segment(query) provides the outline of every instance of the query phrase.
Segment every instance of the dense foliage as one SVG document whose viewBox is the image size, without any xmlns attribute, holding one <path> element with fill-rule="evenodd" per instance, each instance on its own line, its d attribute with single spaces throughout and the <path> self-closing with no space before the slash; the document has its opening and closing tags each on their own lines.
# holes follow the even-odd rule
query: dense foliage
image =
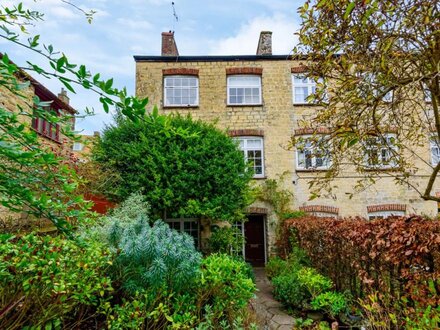
<svg viewBox="0 0 440 330">
<path fill-rule="evenodd" d="M 98 242 L 84 246 L 80 246 L 75 242 L 61 237 L 39 236 L 31 234 L 18 238 L 8 235 L 0 236 L 0 329 L 20 329 L 26 326 L 35 326 L 59 328 L 73 326 L 81 327 L 86 317 L 94 314 L 100 304 L 106 300 L 112 292 L 111 280 L 107 275 L 107 270 L 111 263 L 112 259 L 107 248 Z"/>
<path fill-rule="evenodd" d="M 356 218 L 347 219 L 319 218 L 309 216 L 299 219 L 293 219 L 286 222 L 284 239 L 305 250 L 313 266 L 333 280 L 339 290 L 349 290 L 354 297 L 363 298 L 376 293 L 378 306 L 387 308 L 394 313 L 396 319 L 402 321 L 407 317 L 411 318 L 421 310 L 425 311 L 428 307 L 435 311 L 440 304 L 439 297 L 440 284 L 439 273 L 440 222 L 415 216 L 406 218 L 391 218 L 384 220 L 367 221 Z"/>
<path fill-rule="evenodd" d="M 121 179 L 116 186 L 116 199 L 124 199 L 133 192 L 140 190 L 148 198 L 153 214 L 168 218 L 179 217 L 205 217 L 216 220 L 231 220 L 242 216 L 242 211 L 248 203 L 248 183 L 252 175 L 251 171 L 248 171 L 242 154 L 232 140 L 212 125 L 177 115 L 173 116 L 163 116 L 154 111 L 136 122 L 117 117 L 115 125 L 106 128 L 94 152 L 94 158 L 106 168 L 117 173 Z"/>
<path fill-rule="evenodd" d="M 211 313 L 219 320 L 227 320 L 231 325 L 239 310 L 241 311 L 248 305 L 249 299 L 253 297 L 255 289 L 255 285 L 251 278 L 248 277 L 248 266 L 243 262 L 223 254 L 213 254 L 202 260 L 202 272 L 199 284 L 200 291 L 199 295 L 203 305 L 208 304 Z"/>
<path fill-rule="evenodd" d="M 310 263 L 302 250 L 295 248 L 290 255 L 286 259 L 274 258 L 270 260 L 266 267 L 266 272 L 271 280 L 274 288 L 274 296 L 288 308 L 296 310 L 314 310 L 321 311 L 334 318 L 341 313 L 346 312 L 348 308 L 348 302 L 346 296 L 340 293 L 332 290 L 334 286 L 333 282 L 327 277 L 321 274 L 316 269 L 306 266 Z"/>
<path fill-rule="evenodd" d="M 214 228 L 208 241 L 208 248 L 209 252 L 214 253 L 221 253 L 238 256 L 242 254 L 243 245 L 245 241 L 244 237 L 239 229 L 235 227 L 223 226 L 224 227 Z"/>
<path fill-rule="evenodd" d="M 321 150 L 331 153 L 331 169 L 324 175 L 315 180 L 313 188 L 314 195 L 322 195 L 322 188 L 330 189 L 335 186 L 332 181 L 349 163 L 360 175 L 356 186 L 362 189 L 380 175 L 380 168 L 372 167 L 365 172 L 365 158 L 372 141 L 377 140 L 389 150 L 389 161 L 396 164 L 395 171 L 386 174 L 395 178 L 397 183 L 407 185 L 416 191 L 423 199 L 440 201 L 433 188 L 440 169 L 440 162 L 432 165 L 427 153 L 420 153 L 420 145 L 426 148 L 431 134 L 437 146 L 440 141 L 440 58 L 439 37 L 440 5 L 437 0 L 409 0 L 393 1 L 371 0 L 307 0 L 299 10 L 302 21 L 301 28 L 298 34 L 299 44 L 295 52 L 305 68 L 305 75 L 319 82 L 313 100 L 322 107 L 304 124 L 318 131 L 321 127 L 329 130 L 328 136 L 317 143 Z M 430 175 L 424 186 L 412 181 L 414 174 L 422 171 Z M 386 139 L 386 134 L 393 132 L 397 138 L 394 142 Z"/>
</svg>

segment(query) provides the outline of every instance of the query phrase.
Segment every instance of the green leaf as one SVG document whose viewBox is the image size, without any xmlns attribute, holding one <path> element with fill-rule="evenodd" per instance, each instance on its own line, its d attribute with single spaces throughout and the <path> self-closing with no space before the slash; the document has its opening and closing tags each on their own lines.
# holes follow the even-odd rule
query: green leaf
<svg viewBox="0 0 440 330">
<path fill-rule="evenodd" d="M 348 18 L 355 7 L 356 3 L 357 2 L 353 1 L 348 5 L 343 17 L 345 21 Z"/>
</svg>

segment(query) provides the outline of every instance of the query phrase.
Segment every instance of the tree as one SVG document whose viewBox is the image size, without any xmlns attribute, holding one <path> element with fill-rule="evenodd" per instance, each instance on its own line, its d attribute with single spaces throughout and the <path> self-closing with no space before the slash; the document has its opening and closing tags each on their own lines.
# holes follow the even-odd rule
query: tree
<svg viewBox="0 0 440 330">
<path fill-rule="evenodd" d="M 106 128 L 93 153 L 93 157 L 106 170 L 117 174 L 120 179 L 116 186 L 110 187 L 115 193 L 114 199 L 123 200 L 133 192 L 141 191 L 149 202 L 153 213 L 167 218 L 186 217 L 204 217 L 214 220 L 234 220 L 243 216 L 242 211 L 248 204 L 249 184 L 252 174 L 247 168 L 242 154 L 232 139 L 211 124 L 195 121 L 190 117 L 158 115 L 157 109 L 137 122 L 117 117 L 115 125 Z"/>
<path fill-rule="evenodd" d="M 36 97 L 30 99 L 25 92 L 29 85 L 29 78 L 25 72 L 30 72 L 49 78 L 58 79 L 70 92 L 75 93 L 75 88 L 83 88 L 91 90 L 97 94 L 105 111 L 108 112 L 111 106 L 119 106 L 122 114 L 135 121 L 145 113 L 146 99 L 138 99 L 128 95 L 126 90 L 113 87 L 113 79 L 104 80 L 100 78 L 100 74 L 93 74 L 83 65 L 71 63 L 66 55 L 55 50 L 54 46 L 40 44 L 40 35 L 30 35 L 26 28 L 30 24 L 36 24 L 44 18 L 42 13 L 25 9 L 22 3 L 0 7 L 0 38 L 13 43 L 45 59 L 48 69 L 29 62 L 24 66 L 20 67 L 12 62 L 6 54 L 2 54 L 0 62 L 0 89 L 22 101 L 16 104 L 15 109 L 8 109 L 0 103 L 0 205 L 14 211 L 24 211 L 37 217 L 49 219 L 60 229 L 65 231 L 69 225 L 66 219 L 74 220 L 82 217 L 87 210 L 87 206 L 80 196 L 71 196 L 77 184 L 75 173 L 67 166 L 65 157 L 54 153 L 40 143 L 35 132 L 29 128 L 30 118 L 42 117 L 51 124 L 62 124 L 62 133 L 70 138 L 74 137 L 69 124 L 71 116 L 58 117 L 45 110 L 48 102 L 42 102 Z M 91 19 L 92 13 L 85 13 L 87 20 Z"/>
<path fill-rule="evenodd" d="M 399 183 L 411 186 L 426 200 L 440 201 L 432 191 L 440 169 L 440 163 L 432 164 L 430 160 L 421 158 L 420 146 L 428 144 L 430 137 L 433 133 L 433 143 L 440 141 L 440 73 L 440 3 L 434 0 L 411 0 L 391 1 L 369 0 L 326 0 L 314 1 L 308 0 L 299 10 L 302 20 L 298 46 L 295 51 L 298 57 L 306 63 L 308 76 L 318 81 L 318 88 L 313 101 L 322 106 L 308 125 L 317 130 L 320 126 L 329 129 L 329 140 L 317 138 L 315 143 L 330 145 L 332 165 L 328 174 L 315 182 L 314 194 L 318 194 L 321 188 L 331 189 L 331 182 L 348 163 L 364 176 L 358 187 L 373 182 L 379 174 L 384 175 L 375 164 L 386 160 L 393 171 L 385 172 Z M 422 167 L 429 168 L 429 178 L 424 187 L 417 186 L 411 177 L 420 171 Z"/>
</svg>

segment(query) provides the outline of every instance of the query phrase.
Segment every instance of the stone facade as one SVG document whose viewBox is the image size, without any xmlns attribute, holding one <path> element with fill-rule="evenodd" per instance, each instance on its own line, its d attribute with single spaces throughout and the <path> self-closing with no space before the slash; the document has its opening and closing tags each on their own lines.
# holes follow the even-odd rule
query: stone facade
<svg viewBox="0 0 440 330">
<path fill-rule="evenodd" d="M 29 87 L 19 92 L 25 97 L 19 97 L 5 88 L 0 88 L 0 106 L 12 112 L 18 113 L 21 108 L 30 111 L 33 96 L 38 96 L 41 101 L 51 101 L 51 107 L 62 114 L 66 114 L 72 117 L 72 125 L 74 125 L 74 115 L 76 112 L 69 104 L 69 99 L 64 89 L 57 95 L 54 94 L 39 82 L 25 73 L 21 71 L 19 79 L 23 81 L 30 81 Z M 53 138 L 47 134 L 43 134 L 37 131 L 40 143 L 44 146 L 50 148 L 57 154 L 67 157 L 71 157 L 71 143 L 69 139 L 61 133 L 61 129 L 59 133 Z M 26 220 L 28 216 L 24 213 L 11 212 L 0 206 L 0 225 L 10 225 L 18 219 Z M 28 116 L 20 116 L 17 118 L 27 125 L 29 129 L 33 129 L 32 124 L 32 119 Z"/>
<path fill-rule="evenodd" d="M 437 215 L 437 203 L 422 200 L 414 190 L 405 186 L 398 186 L 385 172 L 377 182 L 350 198 L 350 194 L 361 175 L 348 167 L 334 182 L 339 187 L 332 198 L 320 198 L 310 201 L 309 181 L 325 173 L 319 171 L 297 170 L 296 165 L 296 152 L 288 148 L 290 137 L 295 134 L 300 135 L 313 134 L 313 131 L 299 127 L 299 122 L 306 120 L 318 109 L 313 105 L 294 105 L 292 93 L 292 74 L 304 72 L 308 68 L 300 61 L 292 59 L 288 56 L 271 55 L 257 56 L 195 56 L 163 57 L 136 56 L 136 94 L 141 97 L 149 97 L 150 105 L 157 105 L 161 112 L 167 114 L 172 113 L 191 114 L 194 118 L 213 123 L 233 136 L 262 136 L 264 140 L 264 156 L 265 178 L 277 179 L 281 174 L 288 172 L 283 186 L 294 194 L 294 203 L 291 208 L 339 216 L 358 216 L 367 217 L 371 206 L 375 206 L 375 210 L 390 210 L 387 206 L 381 208 L 380 205 L 406 205 L 397 209 L 408 214 L 414 213 L 432 216 Z M 164 72 L 189 72 L 198 76 L 199 88 L 199 101 L 197 106 L 181 107 L 164 107 L 163 94 Z M 227 104 L 227 74 L 252 74 L 261 76 L 262 104 L 250 106 L 232 106 Z M 270 210 L 270 205 L 256 203 L 253 207 L 267 209 L 268 240 L 270 247 L 274 242 L 274 231 L 277 220 Z M 421 170 L 411 179 L 414 185 L 421 187 L 428 181 L 429 167 L 420 160 L 416 160 L 416 164 Z M 431 158 L 428 135 L 426 145 L 419 148 L 419 156 L 429 163 Z M 325 134 L 329 131 L 323 127 L 317 133 Z M 438 184 L 433 191 L 440 190 Z"/>
</svg>

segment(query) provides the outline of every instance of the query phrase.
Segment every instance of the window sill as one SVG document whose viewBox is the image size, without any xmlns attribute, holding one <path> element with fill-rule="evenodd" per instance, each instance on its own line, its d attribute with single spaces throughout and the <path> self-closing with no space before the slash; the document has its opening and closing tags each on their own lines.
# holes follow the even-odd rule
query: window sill
<svg viewBox="0 0 440 330">
<path fill-rule="evenodd" d="M 398 172 L 402 170 L 400 167 L 378 167 L 374 168 L 370 167 L 365 167 L 363 170 L 366 172 Z"/>
<path fill-rule="evenodd" d="M 228 104 L 225 106 L 230 107 L 261 107 L 264 105 L 262 104 Z"/>
<path fill-rule="evenodd" d="M 195 109 L 199 108 L 199 105 L 167 105 L 165 106 L 164 104 L 163 109 L 167 110 L 172 109 Z"/>
<path fill-rule="evenodd" d="M 293 106 L 318 106 L 318 104 L 316 103 L 293 103 Z"/>
<path fill-rule="evenodd" d="M 32 129 L 33 131 L 40 136 L 51 141 L 61 145 L 63 143 L 58 139 L 59 140 L 49 137 L 51 136 L 45 135 L 46 134 L 40 132 L 33 128 Z"/>
<path fill-rule="evenodd" d="M 312 172 L 326 172 L 330 169 L 328 168 L 318 168 L 304 169 L 300 169 L 302 168 L 298 169 L 297 167 L 296 172 L 305 172 L 309 173 Z"/>
<path fill-rule="evenodd" d="M 259 176 L 257 177 L 252 177 L 253 180 L 264 180 L 268 178 L 265 176 Z"/>
</svg>

